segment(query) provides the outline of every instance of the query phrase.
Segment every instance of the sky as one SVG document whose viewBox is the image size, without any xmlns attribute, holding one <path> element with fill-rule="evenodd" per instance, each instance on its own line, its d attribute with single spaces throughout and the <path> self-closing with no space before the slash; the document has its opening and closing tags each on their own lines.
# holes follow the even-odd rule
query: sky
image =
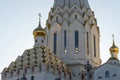
<svg viewBox="0 0 120 80">
<path fill-rule="evenodd" d="M 39 19 L 38 15 L 40 12 L 42 16 L 41 20 L 43 28 L 44 26 L 45 28 L 46 19 L 48 18 L 48 14 L 50 10 L 50 9 L 53 5 L 54 0 L 0 0 L 0 71 L 1 73 L 4 67 L 8 67 L 9 64 L 16 59 L 18 55 L 22 55 L 25 50 L 33 47 L 34 43 L 34 40 L 32 32 L 38 25 L 38 19 Z M 112 34 L 116 35 L 115 36 L 115 41 L 116 45 L 120 48 L 120 34 L 119 36 L 120 30 L 120 8 L 120 0 L 89 0 L 89 5 L 90 3 L 91 8 L 94 12 L 97 19 L 97 22 L 100 29 L 100 53 L 102 61 L 102 63 L 104 63 L 108 60 L 110 56 L 109 49 L 112 45 Z M 120 60 L 120 56 L 119 54 L 119 58 Z"/>
</svg>

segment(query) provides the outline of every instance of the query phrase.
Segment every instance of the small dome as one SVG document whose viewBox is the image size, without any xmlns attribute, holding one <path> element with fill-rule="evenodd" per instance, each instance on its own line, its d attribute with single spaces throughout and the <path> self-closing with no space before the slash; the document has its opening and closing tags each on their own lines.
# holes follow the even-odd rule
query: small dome
<svg viewBox="0 0 120 80">
<path fill-rule="evenodd" d="M 46 36 L 46 32 L 41 26 L 39 22 L 39 26 L 35 29 L 34 29 L 33 33 L 34 37 L 39 36 L 45 37 Z"/>
<path fill-rule="evenodd" d="M 111 54 L 113 52 L 118 53 L 119 52 L 119 48 L 116 46 L 114 42 L 113 43 L 113 44 L 111 48 L 110 49 Z"/>
</svg>

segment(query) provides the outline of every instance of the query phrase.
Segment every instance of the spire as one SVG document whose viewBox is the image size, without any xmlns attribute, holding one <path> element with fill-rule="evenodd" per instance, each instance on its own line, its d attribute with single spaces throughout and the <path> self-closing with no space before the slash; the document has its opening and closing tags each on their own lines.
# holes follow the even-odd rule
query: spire
<svg viewBox="0 0 120 80">
<path fill-rule="evenodd" d="M 66 5 L 70 7 L 70 8 L 74 5 L 78 5 L 80 7 L 85 6 L 87 9 L 90 8 L 88 1 L 89 0 L 54 0 L 54 7 L 59 7 L 57 6 L 64 7 Z"/>
</svg>

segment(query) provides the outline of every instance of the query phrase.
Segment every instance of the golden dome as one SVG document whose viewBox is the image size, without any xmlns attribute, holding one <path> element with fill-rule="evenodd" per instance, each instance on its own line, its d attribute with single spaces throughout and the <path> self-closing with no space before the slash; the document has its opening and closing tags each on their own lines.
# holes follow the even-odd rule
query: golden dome
<svg viewBox="0 0 120 80">
<path fill-rule="evenodd" d="M 35 29 L 34 29 L 33 33 L 34 37 L 39 36 L 45 37 L 46 36 L 46 32 L 41 26 L 39 21 L 39 26 Z"/>
<path fill-rule="evenodd" d="M 113 52 L 118 53 L 119 51 L 119 49 L 115 44 L 113 40 L 113 44 L 111 48 L 110 49 L 111 54 Z"/>
</svg>

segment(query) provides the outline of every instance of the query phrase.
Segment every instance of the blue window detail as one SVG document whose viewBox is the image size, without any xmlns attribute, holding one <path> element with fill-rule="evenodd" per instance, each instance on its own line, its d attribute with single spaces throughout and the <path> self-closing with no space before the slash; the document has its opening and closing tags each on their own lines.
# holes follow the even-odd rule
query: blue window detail
<svg viewBox="0 0 120 80">
<path fill-rule="evenodd" d="M 75 52 L 78 52 L 79 50 L 79 35 L 78 31 L 75 31 Z"/>
<path fill-rule="evenodd" d="M 67 34 L 65 29 L 64 34 L 64 48 L 66 48 L 66 38 L 67 40 L 66 34 Z"/>
<path fill-rule="evenodd" d="M 78 31 L 75 31 L 75 48 L 78 48 L 79 44 L 79 36 Z"/>
<path fill-rule="evenodd" d="M 94 35 L 94 57 L 96 57 L 96 37 Z"/>
<path fill-rule="evenodd" d="M 109 71 L 106 71 L 105 73 L 105 77 L 108 78 L 109 78 Z"/>
<path fill-rule="evenodd" d="M 54 33 L 54 43 L 53 41 L 54 45 L 53 43 L 54 47 L 54 54 L 58 53 L 57 52 L 57 33 Z"/>
</svg>

